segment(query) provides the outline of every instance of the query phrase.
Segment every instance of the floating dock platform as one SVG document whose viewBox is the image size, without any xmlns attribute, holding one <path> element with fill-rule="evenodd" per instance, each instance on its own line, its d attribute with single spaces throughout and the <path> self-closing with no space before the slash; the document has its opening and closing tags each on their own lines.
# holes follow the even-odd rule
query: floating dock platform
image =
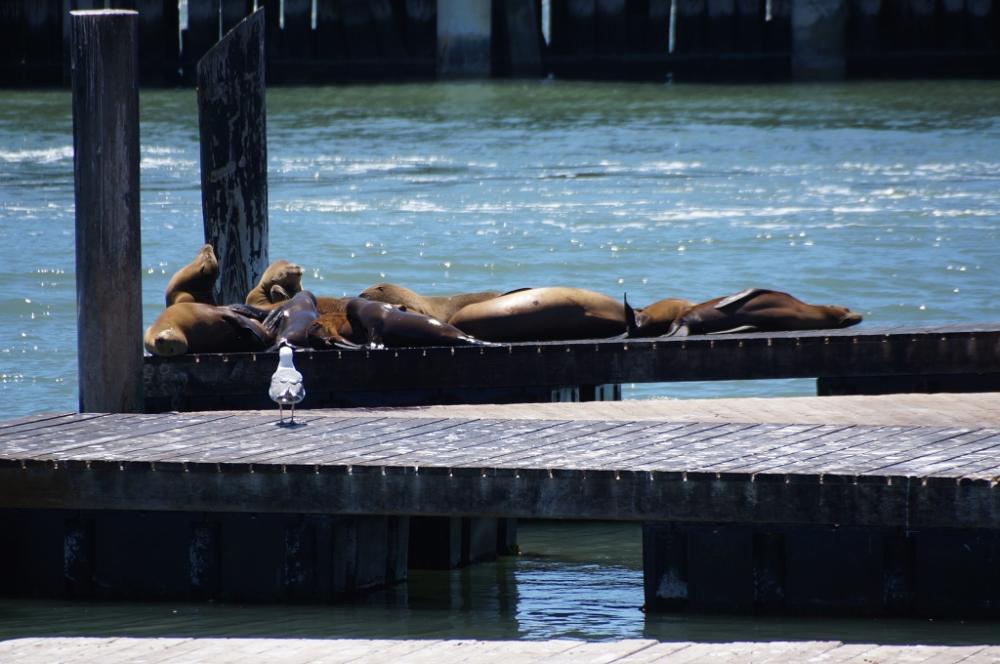
<svg viewBox="0 0 1000 664">
<path fill-rule="evenodd" d="M 277 425 L 275 412 L 215 412 L 155 414 L 69 414 L 31 417 L 0 425 L 0 523 L 14 544 L 0 553 L 0 590 L 6 594 L 248 598 L 324 600 L 350 590 L 404 580 L 409 541 L 435 539 L 447 550 L 497 546 L 499 522 L 527 518 L 626 520 L 644 523 L 645 602 L 650 610 L 802 611 L 862 614 L 1000 616 L 1000 427 L 974 415 L 998 395 L 973 395 L 969 422 L 933 425 L 893 424 L 889 406 L 881 424 L 796 423 L 792 407 L 785 422 L 600 419 L 495 418 L 486 407 L 477 418 L 303 410 L 295 427 Z M 420 518 L 443 519 L 452 529 L 417 528 Z M 836 397 L 816 398 L 832 409 Z"/>
</svg>

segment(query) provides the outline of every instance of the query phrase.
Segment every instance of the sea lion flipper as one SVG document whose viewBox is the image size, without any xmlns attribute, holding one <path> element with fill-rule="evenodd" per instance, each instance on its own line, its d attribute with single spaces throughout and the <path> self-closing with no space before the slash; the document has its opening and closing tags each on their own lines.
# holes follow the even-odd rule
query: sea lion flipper
<svg viewBox="0 0 1000 664">
<path fill-rule="evenodd" d="M 708 332 L 707 334 L 717 335 L 718 334 L 725 334 L 742 333 L 757 332 L 761 330 L 757 327 L 752 325 L 744 325 L 723 330 Z"/>
<path fill-rule="evenodd" d="M 285 288 L 278 284 L 273 284 L 269 290 L 269 298 L 272 303 L 277 303 L 291 299 L 291 296 Z"/>
<path fill-rule="evenodd" d="M 229 305 L 225 305 L 226 308 L 236 313 L 249 318 L 260 321 L 264 321 L 270 313 L 269 311 L 255 306 L 244 304 L 231 304 Z"/>
<path fill-rule="evenodd" d="M 623 336 L 623 338 L 635 338 L 640 336 L 638 323 L 637 322 L 635 312 L 627 300 L 627 293 L 624 293 L 623 296 L 625 316 L 626 326 L 626 331 Z"/>
<path fill-rule="evenodd" d="M 671 327 L 665 335 L 662 335 L 667 337 L 676 336 L 685 337 L 690 335 L 690 330 L 687 324 L 679 324 L 675 321 L 671 326 Z"/>
<path fill-rule="evenodd" d="M 714 308 L 721 310 L 740 303 L 760 293 L 766 292 L 766 289 L 756 288 L 749 288 L 724 298 L 715 304 Z"/>
<path fill-rule="evenodd" d="M 253 319 L 248 318 L 230 310 L 225 310 L 222 315 L 222 319 L 231 326 L 247 331 L 258 340 L 262 348 L 268 347 L 273 342 L 273 335 L 270 335 L 260 323 Z"/>
</svg>

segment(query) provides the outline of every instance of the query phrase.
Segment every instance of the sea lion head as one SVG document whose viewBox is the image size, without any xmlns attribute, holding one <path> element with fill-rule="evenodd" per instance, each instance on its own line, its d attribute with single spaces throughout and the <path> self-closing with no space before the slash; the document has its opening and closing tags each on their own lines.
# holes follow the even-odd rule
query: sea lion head
<svg viewBox="0 0 1000 664">
<path fill-rule="evenodd" d="M 262 297 L 269 303 L 273 304 L 291 299 L 294 295 L 302 290 L 301 279 L 303 272 L 303 267 L 280 258 L 270 264 L 260 279 L 257 286 L 252 293 L 256 293 L 258 297 Z M 252 302 L 248 295 L 247 304 L 261 304 L 257 302 Z"/>
<path fill-rule="evenodd" d="M 829 314 L 836 322 L 836 327 L 840 328 L 844 328 L 852 326 L 862 322 L 863 318 L 862 314 L 852 311 L 847 307 L 832 305 L 828 305 L 826 308 Z"/>
<path fill-rule="evenodd" d="M 152 341 L 153 348 L 149 349 L 154 354 L 160 356 L 175 356 L 185 354 L 188 348 L 188 343 L 186 337 L 176 329 L 169 328 L 161 331 L 157 334 Z"/>
<path fill-rule="evenodd" d="M 198 302 L 210 304 L 215 304 L 213 292 L 214 286 L 219 274 L 219 264 L 211 244 L 205 244 L 198 252 L 193 260 L 175 273 L 168 283 L 165 293 L 165 299 L 167 306 L 181 302 Z"/>
</svg>

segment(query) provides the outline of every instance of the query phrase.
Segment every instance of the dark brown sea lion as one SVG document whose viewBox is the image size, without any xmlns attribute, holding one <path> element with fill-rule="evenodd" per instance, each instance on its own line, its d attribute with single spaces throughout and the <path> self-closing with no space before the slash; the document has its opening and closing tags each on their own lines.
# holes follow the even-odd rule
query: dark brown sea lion
<svg viewBox="0 0 1000 664">
<path fill-rule="evenodd" d="M 386 303 L 378 302 L 358 297 L 349 301 L 346 308 L 346 314 L 355 336 L 362 334 L 368 346 L 372 348 L 399 347 L 490 345 L 467 334 L 453 326 L 426 315 L 405 310 Z"/>
<path fill-rule="evenodd" d="M 462 293 L 445 296 L 425 296 L 399 285 L 384 283 L 366 288 L 359 296 L 369 300 L 403 306 L 406 310 L 430 316 L 442 322 L 447 322 L 454 314 L 467 305 L 493 299 L 501 295 L 500 291 L 488 291 L 468 293 Z"/>
<path fill-rule="evenodd" d="M 219 265 L 211 244 L 205 244 L 199 251 L 194 260 L 173 274 L 166 288 L 165 293 L 166 306 L 184 302 L 195 302 L 214 305 L 215 301 L 213 290 L 219 275 Z"/>
<path fill-rule="evenodd" d="M 840 328 L 851 326 L 862 322 L 862 315 L 842 306 L 807 304 L 786 293 L 764 289 L 752 288 L 724 298 L 717 298 L 697 305 L 686 312 L 675 321 L 667 335 L 672 336 L 749 331 L 785 331 Z"/>
<path fill-rule="evenodd" d="M 602 338 L 623 334 L 626 329 L 623 303 L 600 293 L 576 288 L 549 287 L 519 290 L 497 298 L 466 306 L 457 312 L 448 322 L 476 338 L 492 341 L 532 341 Z"/>
<path fill-rule="evenodd" d="M 245 300 L 246 304 L 269 310 L 281 302 L 286 301 L 302 290 L 301 279 L 303 271 L 301 266 L 282 259 L 278 259 L 270 264 L 256 286 L 248 293 Z"/>
<path fill-rule="evenodd" d="M 666 298 L 657 301 L 645 307 L 633 310 L 626 300 L 625 305 L 628 330 L 628 337 L 648 337 L 661 336 L 669 330 L 675 319 L 693 307 L 695 303 L 684 299 L 672 298 Z"/>
<path fill-rule="evenodd" d="M 263 322 L 263 326 L 273 338 L 273 348 L 285 344 L 297 348 L 306 348 L 311 346 L 309 338 L 309 331 L 318 316 L 316 297 L 309 291 L 304 290 L 297 293 L 290 299 L 276 305 Z"/>
<path fill-rule="evenodd" d="M 155 355 L 172 356 L 187 353 L 242 352 L 262 350 L 271 345 L 271 337 L 259 322 L 226 308 L 202 303 L 182 302 L 167 307 L 145 332 L 143 341 L 147 351 Z"/>
</svg>

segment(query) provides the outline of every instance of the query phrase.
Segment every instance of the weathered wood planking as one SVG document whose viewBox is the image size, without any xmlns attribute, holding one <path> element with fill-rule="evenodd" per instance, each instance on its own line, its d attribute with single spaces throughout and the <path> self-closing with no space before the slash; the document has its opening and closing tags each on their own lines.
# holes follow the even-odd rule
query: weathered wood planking
<svg viewBox="0 0 1000 664">
<path fill-rule="evenodd" d="M 660 642 L 649 639 L 591 642 L 570 640 L 512 641 L 461 639 L 274 639 L 252 638 L 103 638 L 55 637 L 51 638 L 23 638 L 0 642 L 0 656 L 4 661 L 24 663 L 56 661 L 147 661 L 273 662 L 277 658 L 289 664 L 404 661 L 411 662 L 439 662 L 470 661 L 486 663 L 504 663 L 613 662 L 625 664 L 680 664 L 703 661 L 720 662 L 777 662 L 782 661 L 865 662 L 900 661 L 945 664 L 982 664 L 1000 661 L 1000 645 L 884 645 L 833 641 L 737 642 Z"/>
<path fill-rule="evenodd" d="M 796 425 L 711 422 L 517 420 L 453 418 L 361 417 L 304 410 L 299 427 L 278 427 L 273 413 L 196 413 L 39 416 L 5 424 L 0 431 L 0 508 L 134 509 L 366 514 L 450 515 L 762 523 L 831 523 L 866 526 L 1000 528 L 1000 428 L 949 426 Z"/>
<path fill-rule="evenodd" d="M 619 383 L 818 377 L 899 377 L 942 376 L 990 378 L 1000 384 L 1000 323 L 922 328 L 861 329 L 621 340 L 602 340 L 506 344 L 493 347 L 402 349 L 352 351 L 301 351 L 295 360 L 304 377 L 311 407 L 445 403 L 477 399 L 476 392 L 489 390 Z M 277 353 L 236 353 L 145 358 L 144 374 L 148 411 L 269 407 L 265 389 L 277 362 Z"/>
</svg>

